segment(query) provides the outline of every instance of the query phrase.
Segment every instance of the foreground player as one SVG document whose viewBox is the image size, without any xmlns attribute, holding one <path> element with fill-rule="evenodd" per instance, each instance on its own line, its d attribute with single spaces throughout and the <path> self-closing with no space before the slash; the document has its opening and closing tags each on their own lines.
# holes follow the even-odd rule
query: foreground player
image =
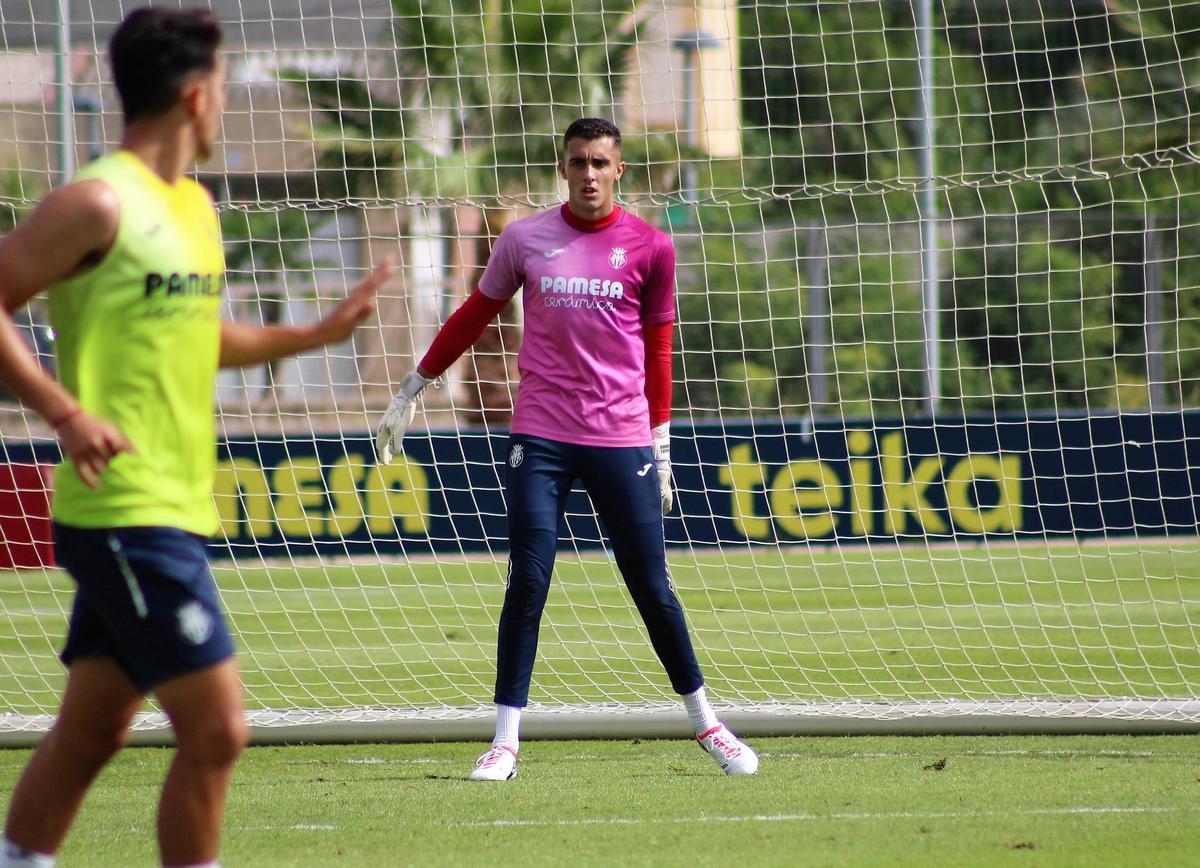
<svg viewBox="0 0 1200 868">
<path fill-rule="evenodd" d="M 224 66 L 218 56 L 220 25 L 209 11 L 141 9 L 129 15 L 114 34 L 109 51 L 126 121 L 121 149 L 84 169 L 74 182 L 51 193 L 0 245 L 0 380 L 54 428 L 66 458 L 56 474 L 54 504 L 56 555 L 78 584 L 63 660 L 70 670 L 59 717 L 26 768 L 11 798 L 0 866 L 50 866 L 95 775 L 123 745 L 129 724 L 151 692 L 171 720 L 178 747 L 165 781 L 158 813 L 158 844 L 164 865 L 215 865 L 227 784 L 236 757 L 247 741 L 240 679 L 203 543 L 217 528 L 211 489 L 216 455 L 212 401 L 216 368 L 254 364 L 345 339 L 369 313 L 388 266 L 377 270 L 316 326 L 264 328 L 220 322 L 224 262 L 217 214 L 206 191 L 182 173 L 211 154 L 223 103 Z M 61 384 L 47 375 L 25 347 L 9 314 L 47 288 Z"/>
<path fill-rule="evenodd" d="M 669 431 L 675 254 L 669 237 L 614 205 L 613 186 L 623 173 L 620 131 L 609 121 L 585 117 L 567 128 L 559 170 L 570 190 L 567 204 L 512 223 L 499 237 L 477 291 L 450 317 L 416 370 L 407 375 L 383 420 L 377 446 L 383 462 L 399 451 L 419 393 L 467 350 L 522 285 L 526 329 L 518 359 L 521 379 L 513 415 L 506 480 L 510 558 L 508 586 L 499 625 L 495 739 L 470 776 L 472 780 L 507 780 L 515 776 L 520 712 L 527 702 L 540 622 L 550 584 L 559 524 L 574 480 L 582 481 L 611 541 L 616 560 L 674 690 L 681 696 L 700 744 L 730 776 L 756 773 L 758 757 L 719 722 L 707 699 L 682 609 L 672 587 L 666 564 L 662 516 L 671 509 Z"/>
</svg>

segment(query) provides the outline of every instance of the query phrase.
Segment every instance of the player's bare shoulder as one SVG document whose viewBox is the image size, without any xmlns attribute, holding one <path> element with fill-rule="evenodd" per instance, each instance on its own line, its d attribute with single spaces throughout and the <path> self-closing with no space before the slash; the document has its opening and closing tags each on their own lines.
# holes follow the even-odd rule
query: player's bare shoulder
<svg viewBox="0 0 1200 868">
<path fill-rule="evenodd" d="M 51 232 L 65 236 L 83 236 L 80 241 L 102 247 L 111 245 L 119 226 L 121 211 L 119 198 L 110 185 L 100 179 L 85 179 L 57 188 L 45 196 L 31 214 L 14 232 L 29 226 L 41 232 Z M 72 239 L 64 237 L 63 241 L 70 243 Z"/>
<path fill-rule="evenodd" d="M 121 218 L 120 202 L 112 187 L 100 180 L 88 179 L 66 185 L 49 193 L 39 204 L 11 233 L 0 240 L 0 272 L 6 276 L 0 287 L 4 304 L 12 310 L 50 285 L 88 268 L 100 261 L 116 240 Z"/>
</svg>

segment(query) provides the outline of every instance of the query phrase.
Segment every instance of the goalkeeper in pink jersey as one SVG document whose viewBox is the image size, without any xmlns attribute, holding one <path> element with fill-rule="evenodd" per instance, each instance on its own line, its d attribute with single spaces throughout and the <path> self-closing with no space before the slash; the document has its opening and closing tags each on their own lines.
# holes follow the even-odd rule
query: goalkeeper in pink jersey
<svg viewBox="0 0 1200 868">
<path fill-rule="evenodd" d="M 623 173 L 620 130 L 605 119 L 583 118 L 568 126 L 558 167 L 570 190 L 568 203 L 513 222 L 500 235 L 477 290 L 445 324 L 416 370 L 407 375 L 383 420 L 376 445 L 382 462 L 399 452 L 419 394 L 470 347 L 522 286 L 525 332 L 518 359 L 521 378 L 513 415 L 505 481 L 510 551 L 509 579 L 499 626 L 496 687 L 497 725 L 492 747 L 481 756 L 470 776 L 471 780 L 507 780 L 515 777 L 520 713 L 527 703 L 540 622 L 550 585 L 559 525 L 574 480 L 581 480 L 609 537 L 618 566 L 674 689 L 681 696 L 699 743 L 730 776 L 756 773 L 758 756 L 721 724 L 709 703 L 684 616 L 667 571 L 662 517 L 672 506 L 669 439 L 675 253 L 669 237 L 614 204 L 614 185 Z"/>
</svg>

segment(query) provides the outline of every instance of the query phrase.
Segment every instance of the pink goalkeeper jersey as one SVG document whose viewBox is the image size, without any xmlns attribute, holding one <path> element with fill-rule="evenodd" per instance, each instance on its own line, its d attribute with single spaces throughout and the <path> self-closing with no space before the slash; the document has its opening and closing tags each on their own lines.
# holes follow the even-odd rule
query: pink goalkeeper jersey
<svg viewBox="0 0 1200 868">
<path fill-rule="evenodd" d="M 622 211 L 614 222 L 601 229 L 580 229 L 567 222 L 561 208 L 554 208 L 511 223 L 500 235 L 479 285 L 480 292 L 496 300 L 508 300 L 523 286 L 524 336 L 517 360 L 521 377 L 511 427 L 511 432 L 587 446 L 643 446 L 651 444 L 648 403 L 645 394 L 645 348 L 642 325 L 674 321 L 674 248 L 668 236 L 631 214 Z"/>
</svg>

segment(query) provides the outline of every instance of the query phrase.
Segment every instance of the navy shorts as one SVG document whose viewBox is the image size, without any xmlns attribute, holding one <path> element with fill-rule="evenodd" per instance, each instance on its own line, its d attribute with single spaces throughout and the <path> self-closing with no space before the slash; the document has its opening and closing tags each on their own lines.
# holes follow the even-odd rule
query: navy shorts
<svg viewBox="0 0 1200 868">
<path fill-rule="evenodd" d="M 520 707 L 527 704 L 541 620 L 550 587 L 560 524 L 573 483 L 579 479 L 589 496 L 612 547 L 615 560 L 644 623 L 652 645 L 677 694 L 689 694 L 704 684 L 687 627 L 685 615 L 673 588 L 666 559 L 659 482 L 650 447 L 589 447 L 516 434 L 510 437 L 505 483 L 510 549 L 508 585 L 498 628 L 498 658 L 495 703 Z"/>
<path fill-rule="evenodd" d="M 231 656 L 235 650 L 221 610 L 202 537 L 170 527 L 144 527 L 86 529 L 54 524 L 56 558 L 78 585 L 62 660 L 68 666 L 76 659 L 100 655 L 114 659 L 144 694 L 169 679 L 213 665 Z"/>
</svg>

